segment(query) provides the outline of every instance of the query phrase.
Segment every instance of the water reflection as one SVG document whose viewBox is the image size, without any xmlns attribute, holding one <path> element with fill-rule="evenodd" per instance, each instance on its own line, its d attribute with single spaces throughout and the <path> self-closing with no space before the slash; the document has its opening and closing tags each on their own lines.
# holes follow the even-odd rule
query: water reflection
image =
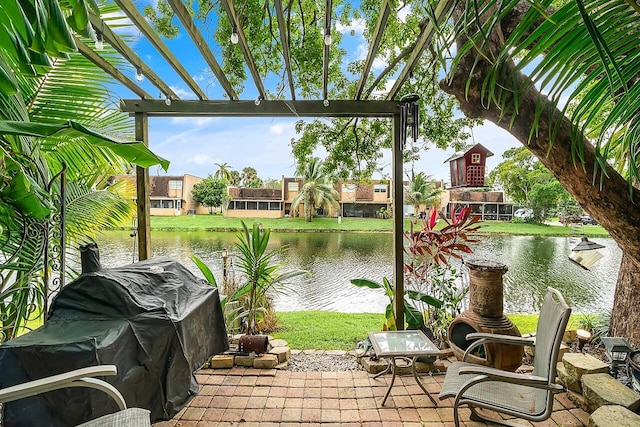
<svg viewBox="0 0 640 427">
<path fill-rule="evenodd" d="M 308 270 L 313 274 L 294 278 L 288 293 L 277 296 L 275 303 L 277 310 L 306 310 L 315 309 L 348 312 L 383 312 L 388 300 L 382 293 L 375 290 L 356 288 L 349 283 L 349 279 L 362 277 L 380 281 L 383 276 L 392 277 L 392 235 L 377 233 L 273 233 L 270 244 L 274 247 L 287 245 L 290 249 L 281 261 L 293 268 Z M 547 287 L 552 286 L 561 290 L 576 312 L 594 312 L 610 309 L 621 256 L 621 252 L 612 239 L 591 239 L 607 247 L 601 250 L 605 257 L 594 265 L 591 271 L 584 270 L 568 261 L 567 257 L 571 249 L 578 243 L 578 239 L 525 236 L 490 236 L 473 245 L 476 256 L 491 259 L 505 263 L 509 270 L 505 275 L 505 312 L 536 312 Z M 218 279 L 222 277 L 221 249 L 227 248 L 232 256 L 235 252 L 236 232 L 152 232 L 152 256 L 167 256 L 178 260 L 199 276 L 199 272 L 188 256 L 193 253 L 208 264 Z M 134 247 L 128 232 L 107 232 L 97 239 L 103 266 L 110 267 L 131 263 Z"/>
</svg>

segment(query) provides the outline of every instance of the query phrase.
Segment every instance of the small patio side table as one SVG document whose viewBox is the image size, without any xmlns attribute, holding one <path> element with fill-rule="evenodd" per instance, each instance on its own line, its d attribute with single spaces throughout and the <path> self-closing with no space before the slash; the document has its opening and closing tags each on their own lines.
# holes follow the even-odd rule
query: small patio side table
<svg viewBox="0 0 640 427">
<path fill-rule="evenodd" d="M 371 332 L 367 333 L 373 346 L 375 353 L 378 357 L 390 359 L 389 367 L 384 371 L 377 374 L 372 378 L 375 378 L 387 372 L 391 368 L 392 374 L 392 378 L 381 404 L 384 406 L 395 380 L 397 368 L 396 358 L 408 360 L 412 369 L 413 376 L 419 386 L 437 407 L 437 403 L 420 381 L 417 375 L 415 365 L 417 358 L 421 356 L 433 356 L 439 354 L 439 350 L 427 337 L 421 330 L 407 330 L 405 331 L 393 331 Z"/>
</svg>

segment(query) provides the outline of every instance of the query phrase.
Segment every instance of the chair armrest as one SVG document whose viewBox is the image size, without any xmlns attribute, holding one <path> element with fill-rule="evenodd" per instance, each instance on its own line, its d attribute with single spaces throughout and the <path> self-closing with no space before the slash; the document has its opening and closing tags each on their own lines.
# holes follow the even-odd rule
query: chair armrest
<svg viewBox="0 0 640 427">
<path fill-rule="evenodd" d="M 473 339 L 483 339 L 486 341 L 496 342 L 500 343 L 517 345 L 530 346 L 535 346 L 535 341 L 533 338 L 499 334 L 483 333 L 477 333 L 471 333 L 466 335 L 466 340 Z"/>
<path fill-rule="evenodd" d="M 459 374 L 476 375 L 486 376 L 487 380 L 491 380 L 518 384 L 532 387 L 545 389 L 559 392 L 564 390 L 564 386 L 550 382 L 547 378 L 528 374 L 519 374 L 494 368 L 478 365 L 473 366 L 465 366 L 459 369 Z"/>
<path fill-rule="evenodd" d="M 126 404 L 123 397 L 117 389 L 110 384 L 102 380 L 92 377 L 101 376 L 117 375 L 117 368 L 113 365 L 98 365 L 100 366 L 87 367 L 56 375 L 5 388 L 0 390 L 0 403 L 7 403 L 16 400 L 59 389 L 69 387 L 87 387 L 97 389 L 106 393 L 115 400 L 121 410 L 126 409 Z"/>
<path fill-rule="evenodd" d="M 493 342 L 512 345 L 535 346 L 535 340 L 531 338 L 520 337 L 508 335 L 485 333 L 471 333 L 466 335 L 466 340 L 476 339 L 466 350 L 462 357 L 462 361 L 465 361 L 467 356 L 472 350 L 481 345 L 488 342 Z"/>
</svg>

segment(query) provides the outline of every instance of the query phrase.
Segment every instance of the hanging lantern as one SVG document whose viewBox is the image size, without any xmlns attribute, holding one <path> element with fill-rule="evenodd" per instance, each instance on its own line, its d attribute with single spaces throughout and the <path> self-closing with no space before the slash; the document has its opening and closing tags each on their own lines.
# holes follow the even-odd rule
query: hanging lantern
<svg viewBox="0 0 640 427">
<path fill-rule="evenodd" d="M 596 262 L 604 256 L 596 250 L 606 247 L 599 244 L 588 240 L 588 238 L 583 236 L 581 239 L 580 243 L 573 248 L 569 257 L 570 260 L 581 267 L 587 270 Z"/>
</svg>

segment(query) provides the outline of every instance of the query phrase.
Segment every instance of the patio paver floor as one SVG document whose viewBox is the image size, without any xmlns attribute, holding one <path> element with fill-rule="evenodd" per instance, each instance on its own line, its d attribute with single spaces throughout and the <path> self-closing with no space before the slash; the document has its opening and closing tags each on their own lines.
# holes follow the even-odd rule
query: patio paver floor
<svg viewBox="0 0 640 427">
<path fill-rule="evenodd" d="M 196 375 L 200 388 L 198 395 L 170 421 L 156 422 L 153 427 L 188 427 L 241 426 L 280 427 L 337 426 L 354 427 L 358 426 L 385 427 L 405 426 L 410 427 L 453 427 L 453 398 L 438 402 L 438 407 L 434 408 L 432 402 L 419 388 L 411 376 L 398 377 L 384 408 L 380 406 L 380 401 L 386 390 L 390 374 L 374 380 L 366 371 L 316 372 L 297 372 L 274 370 L 262 370 L 235 367 L 222 370 L 201 370 Z M 588 425 L 589 414 L 578 408 L 567 398 L 566 392 L 555 396 L 553 415 L 544 422 L 533 423 L 523 420 L 517 420 L 524 426 L 548 426 L 579 427 Z M 445 375 L 422 375 L 421 380 L 429 392 L 436 398 Z M 483 426 L 487 424 L 469 421 L 470 411 L 465 407 L 461 411 L 463 424 L 468 427 Z"/>
</svg>

